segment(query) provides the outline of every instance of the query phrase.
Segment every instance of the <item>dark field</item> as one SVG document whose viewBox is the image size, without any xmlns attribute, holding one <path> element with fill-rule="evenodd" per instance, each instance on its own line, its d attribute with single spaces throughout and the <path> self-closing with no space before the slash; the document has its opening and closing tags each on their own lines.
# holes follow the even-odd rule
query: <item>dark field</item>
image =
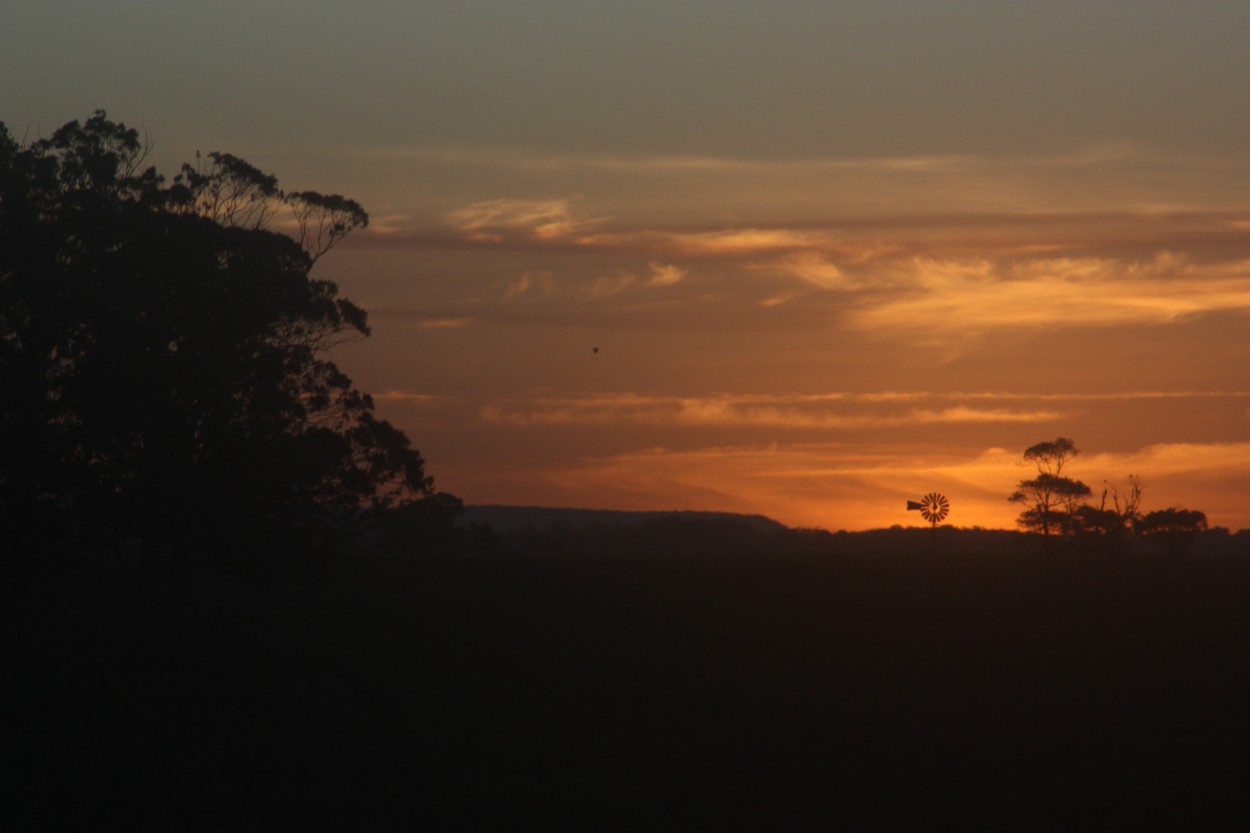
<svg viewBox="0 0 1250 833">
<path fill-rule="evenodd" d="M 1015 556 L 917 558 L 461 556 L 334 566 L 292 583 L 189 576 L 142 584 L 117 573 L 84 569 L 28 580 L 15 594 L 17 644 L 6 675 L 10 689 L 6 829 L 118 829 L 691 830 L 776 830 L 928 826 L 945 818 L 965 829 L 1126 829 L 1166 821 L 1178 828 L 1245 830 L 1250 816 L 1250 559 L 1093 563 Z"/>
</svg>

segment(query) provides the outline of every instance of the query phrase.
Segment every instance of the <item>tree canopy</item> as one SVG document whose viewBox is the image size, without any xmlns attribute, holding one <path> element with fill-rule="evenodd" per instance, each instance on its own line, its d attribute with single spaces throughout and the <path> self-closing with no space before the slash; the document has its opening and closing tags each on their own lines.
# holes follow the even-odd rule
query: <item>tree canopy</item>
<svg viewBox="0 0 1250 833">
<path fill-rule="evenodd" d="M 1092 492 L 1083 482 L 1061 475 L 1064 465 L 1081 452 L 1070 438 L 1059 437 L 1054 441 L 1035 444 L 1024 452 L 1023 461 L 1035 464 L 1038 473 L 1035 478 L 1021 480 L 1016 491 L 1009 496 L 1009 501 L 1022 504 L 1026 507 L 1017 521 L 1025 529 L 1041 533 L 1048 549 L 1051 535 L 1063 527 L 1074 514 L 1082 499 Z"/>
<path fill-rule="evenodd" d="M 1046 549 L 1050 552 L 1052 540 L 1057 537 L 1081 548 L 1111 553 L 1126 552 L 1136 540 L 1151 541 L 1172 556 L 1185 553 L 1196 535 L 1208 526 L 1203 512 L 1174 508 L 1154 511 L 1143 515 L 1140 510 L 1145 484 L 1140 475 L 1128 475 L 1119 485 L 1105 480 L 1099 504 L 1095 506 L 1085 501 L 1093 493 L 1085 483 L 1061 474 L 1066 464 L 1081 453 L 1071 439 L 1060 437 L 1055 440 L 1038 443 L 1025 450 L 1022 461 L 1037 466 L 1037 477 L 1022 480 L 1007 500 L 1025 507 L 1016 521 L 1026 531 L 1040 534 Z"/>
<path fill-rule="evenodd" d="M 75 548 L 86 542 L 142 541 L 145 551 L 257 541 L 311 527 L 346 524 L 373 511 L 434 495 L 422 458 L 403 433 L 375 414 L 372 400 L 323 354 L 328 346 L 369 333 L 365 311 L 339 295 L 335 283 L 309 277 L 314 262 L 346 234 L 367 224 L 367 213 L 353 200 L 306 191 L 286 195 L 271 176 L 226 153 L 208 153 L 168 182 L 152 167 L 144 167 L 147 148 L 137 132 L 99 112 L 37 141 L 22 144 L 0 123 L 0 410 L 0 537 L 21 552 Z M 268 229 L 286 211 L 300 240 Z"/>
</svg>

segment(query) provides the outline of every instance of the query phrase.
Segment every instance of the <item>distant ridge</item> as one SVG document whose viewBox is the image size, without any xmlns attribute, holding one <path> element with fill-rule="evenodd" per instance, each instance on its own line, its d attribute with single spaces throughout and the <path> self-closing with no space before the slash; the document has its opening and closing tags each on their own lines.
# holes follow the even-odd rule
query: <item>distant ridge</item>
<svg viewBox="0 0 1250 833">
<path fill-rule="evenodd" d="M 605 526 L 633 526 L 658 519 L 675 518 L 686 520 L 735 520 L 745 522 L 755 531 L 765 533 L 785 532 L 788 527 L 763 515 L 704 511 L 634 511 L 494 505 L 468 505 L 456 523 L 460 526 L 487 525 L 500 534 L 528 527 L 539 529 L 561 524 L 576 528 L 597 524 Z"/>
</svg>

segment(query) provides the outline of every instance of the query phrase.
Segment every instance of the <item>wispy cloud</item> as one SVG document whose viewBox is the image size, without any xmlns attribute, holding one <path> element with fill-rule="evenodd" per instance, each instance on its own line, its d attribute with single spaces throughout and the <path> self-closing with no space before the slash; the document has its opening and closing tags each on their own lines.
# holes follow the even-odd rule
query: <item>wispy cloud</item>
<svg viewBox="0 0 1250 833">
<path fill-rule="evenodd" d="M 430 318 L 420 318 L 415 321 L 418 327 L 429 329 L 459 329 L 470 326 L 477 323 L 475 318 L 464 316 L 460 317 Z"/>
<path fill-rule="evenodd" d="M 828 242 L 828 231 L 777 227 L 742 227 L 691 231 L 648 229 L 601 231 L 578 236 L 576 243 L 581 246 L 611 249 L 625 249 L 691 257 L 757 255 L 764 253 L 819 247 Z"/>
<path fill-rule="evenodd" d="M 804 293 L 800 291 L 795 291 L 791 290 L 774 295 L 759 301 L 759 305 L 765 308 L 777 307 L 783 305 L 796 298 L 801 297 Z"/>
<path fill-rule="evenodd" d="M 384 214 L 371 214 L 368 228 L 371 234 L 390 235 L 401 233 L 410 229 L 415 219 L 411 213 L 388 213 Z M 298 222 L 293 228 L 298 231 Z"/>
<path fill-rule="evenodd" d="M 1028 406 L 1033 402 L 1062 403 L 1213 399 L 1250 399 L 1250 391 L 1175 391 L 1151 390 L 1083 392 L 951 391 L 835 391 L 804 393 L 720 393 L 703 396 L 646 395 L 631 392 L 560 396 L 540 394 L 506 405 L 497 404 L 488 409 L 488 419 L 534 424 L 584 422 L 684 422 L 699 424 L 771 422 L 801 426 L 823 425 L 826 417 L 836 421 L 838 417 L 827 412 L 830 407 L 855 408 L 908 405 L 911 409 L 901 412 L 878 412 L 868 415 L 847 417 L 847 425 L 893 425 L 947 422 L 1036 422 L 1060 418 L 1065 412 Z M 965 403 L 983 401 L 1018 403 L 1016 408 L 978 408 Z"/>
<path fill-rule="evenodd" d="M 1047 326 L 1110 326 L 1132 324 L 1165 324 L 1216 311 L 1250 312 L 1250 261 L 1206 264 L 1194 263 L 1168 253 L 1147 262 L 1124 262 L 1103 258 L 1059 258 L 1000 264 L 985 260 L 948 260 L 916 259 L 908 265 L 912 274 L 913 292 L 878 298 L 874 304 L 856 311 L 850 320 L 861 329 L 977 332 L 994 329 Z"/>
<path fill-rule="evenodd" d="M 680 267 L 655 261 L 651 261 L 648 265 L 650 270 L 650 275 L 647 281 L 647 286 L 656 287 L 671 286 L 681 282 L 688 274 L 687 270 Z"/>
<path fill-rule="evenodd" d="M 361 245 L 437 248 L 542 249 L 554 252 L 600 252 L 662 265 L 691 258 L 714 264 L 708 275 L 746 270 L 782 281 L 799 280 L 814 290 L 844 292 L 900 285 L 918 292 L 909 302 L 926 302 L 925 292 L 958 299 L 984 284 L 1012 282 L 990 297 L 989 304 L 1007 303 L 1017 314 L 1074 282 L 1099 283 L 1133 280 L 1215 277 L 1246 278 L 1244 210 L 1035 211 L 955 212 L 909 215 L 874 213 L 788 223 L 708 222 L 696 226 L 644 225 L 625 216 L 612 218 L 588 201 L 564 197 L 538 200 L 505 198 L 475 202 L 443 213 L 444 229 L 363 235 Z M 1122 300 L 1132 293 L 1106 293 L 1116 310 L 1143 305 Z M 655 286 L 673 271 L 640 277 Z M 1234 286 L 1224 288 L 1238 296 L 1222 303 L 1240 305 L 1240 294 Z M 1097 318 L 1089 304 L 1087 317 Z"/>
<path fill-rule="evenodd" d="M 583 291 L 584 296 L 590 299 L 599 299 L 619 294 L 635 283 L 637 278 L 634 274 L 623 271 L 614 276 L 601 276 L 594 279 L 587 285 Z"/>
<path fill-rule="evenodd" d="M 1250 391 L 1183 390 L 1165 391 L 1133 390 L 1125 391 L 1041 393 L 1035 392 L 993 392 L 989 391 L 956 393 L 947 395 L 963 399 L 1005 399 L 1023 401 L 1118 401 L 1172 399 L 1235 399 L 1250 398 Z M 919 394 L 925 396 L 932 394 Z"/>
<path fill-rule="evenodd" d="M 509 283 L 505 291 L 505 297 L 511 298 L 528 294 L 551 295 L 555 288 L 554 275 L 549 271 L 528 271 Z"/>
<path fill-rule="evenodd" d="M 581 153 L 561 154 L 524 152 L 501 148 L 414 147 L 401 148 L 370 148 L 359 151 L 372 159 L 388 159 L 437 164 L 509 169 L 517 171 L 547 173 L 600 171 L 629 174 L 737 174 L 759 177 L 789 172 L 868 170 L 955 173 L 991 162 L 966 155 L 944 155 L 881 157 L 824 157 L 812 156 L 765 158 L 690 154 L 604 153 Z M 1059 165 L 1087 162 L 1090 154 L 1083 152 L 1071 155 L 1042 157 L 1038 161 L 1044 164 Z M 1109 156 L 1104 146 L 1090 150 L 1100 154 L 1104 163 L 1117 157 Z M 1120 144 L 1118 158 L 1133 152 L 1130 147 Z"/>
<path fill-rule="evenodd" d="M 792 252 L 770 264 L 765 265 L 761 268 L 770 268 L 784 275 L 795 277 L 813 287 L 822 290 L 847 291 L 858 288 L 858 282 L 850 278 L 824 254 L 812 251 Z"/>
<path fill-rule="evenodd" d="M 424 147 L 360 148 L 360 154 L 371 159 L 386 159 L 429 164 L 502 169 L 531 173 L 571 173 L 604 172 L 635 175 L 651 173 L 669 176 L 686 174 L 719 176 L 740 175 L 755 178 L 776 178 L 791 174 L 864 172 L 960 176 L 986 176 L 1026 168 L 1046 172 L 1099 170 L 1114 166 L 1150 166 L 1156 169 L 1235 169 L 1242 166 L 1242 160 L 1178 155 L 1159 152 L 1130 142 L 1118 141 L 1085 145 L 1063 152 L 1028 155 L 1003 155 L 945 154 L 882 156 L 734 156 L 699 154 L 601 153 L 539 153 L 496 147 Z"/>
<path fill-rule="evenodd" d="M 512 405 L 491 405 L 481 411 L 484 421 L 519 425 L 642 424 L 682 427 L 764 427 L 784 429 L 866 429 L 935 424 L 1004 423 L 1030 423 L 1054 421 L 1062 417 L 1064 412 L 1048 409 L 979 408 L 967 405 L 932 408 L 913 408 L 900 411 L 863 410 L 863 405 L 899 401 L 901 397 L 843 394 L 781 395 L 648 396 L 628 393 L 570 397 L 537 397 Z"/>
<path fill-rule="evenodd" d="M 498 243 L 514 235 L 521 234 L 541 240 L 552 240 L 566 237 L 591 225 L 591 220 L 575 220 L 571 215 L 569 201 L 564 199 L 537 200 L 521 199 L 496 199 L 471 204 L 448 212 L 444 219 L 452 227 L 469 239 L 476 241 Z"/>
<path fill-rule="evenodd" d="M 648 262 L 645 276 L 640 276 L 632 271 L 620 270 L 616 275 L 595 277 L 582 291 L 582 295 L 589 299 L 600 299 L 617 295 L 632 287 L 650 289 L 673 286 L 682 282 L 688 274 L 687 270 L 678 266 L 655 261 Z"/>
<path fill-rule="evenodd" d="M 449 397 L 442 395 L 395 389 L 391 389 L 370 395 L 375 401 L 386 402 L 401 402 L 425 404 L 441 403 L 449 401 Z"/>
</svg>

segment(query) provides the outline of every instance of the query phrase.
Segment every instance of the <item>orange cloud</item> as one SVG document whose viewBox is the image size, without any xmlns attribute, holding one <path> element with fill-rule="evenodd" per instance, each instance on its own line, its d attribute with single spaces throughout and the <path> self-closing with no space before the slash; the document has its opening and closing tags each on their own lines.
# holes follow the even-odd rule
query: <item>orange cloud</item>
<svg viewBox="0 0 1250 833">
<path fill-rule="evenodd" d="M 733 257 L 796 249 L 819 248 L 828 244 L 829 235 L 828 231 L 786 228 L 746 227 L 691 231 L 643 229 L 608 231 L 580 234 L 569 241 L 579 246 L 615 250 L 625 250 L 691 257 Z"/>
<path fill-rule="evenodd" d="M 722 395 L 698 397 L 643 396 L 629 393 L 560 398 L 538 397 L 511 407 L 493 405 L 481 410 L 480 417 L 489 422 L 522 425 L 635 424 L 695 427 L 765 427 L 789 429 L 866 429 L 935 424 L 1051 422 L 1064 416 L 1062 412 L 1050 410 L 981 409 L 963 405 L 937 409 L 915 408 L 896 412 L 830 411 L 828 407 L 831 402 L 879 402 L 895 400 L 850 394 L 796 395 Z"/>
<path fill-rule="evenodd" d="M 563 238 L 589 225 L 591 221 L 575 221 L 570 214 L 569 200 L 495 199 L 471 204 L 447 213 L 444 218 L 447 223 L 469 239 L 482 242 L 501 242 L 511 235 L 522 234 L 541 240 Z"/>
<path fill-rule="evenodd" d="M 1092 172 L 1153 170 L 1156 180 L 1236 175 L 1245 171 L 1244 159 L 1160 153 L 1126 141 L 1090 144 L 1063 152 L 1035 155 L 1008 155 L 940 154 L 901 156 L 793 156 L 763 157 L 638 153 L 535 153 L 496 147 L 360 147 L 361 157 L 422 164 L 444 169 L 453 166 L 514 171 L 523 174 L 582 176 L 603 172 L 640 178 L 652 175 L 665 182 L 681 176 L 692 180 L 738 178 L 775 183 L 779 188 L 812 187 L 814 180 L 861 186 L 871 184 L 879 189 L 912 181 L 947 192 L 952 181 L 961 181 L 969 191 L 992 194 L 1001 202 L 1020 197 L 1021 183 L 1044 184 L 1047 179 L 1088 178 Z"/>
<path fill-rule="evenodd" d="M 848 278 L 841 269 L 824 254 L 813 251 L 803 251 L 788 254 L 769 266 L 785 275 L 793 276 L 818 289 L 847 291 L 857 289 L 859 282 Z"/>
<path fill-rule="evenodd" d="M 1004 424 L 1052 422 L 1071 415 L 1069 411 L 1028 406 L 1030 402 L 1068 403 L 1165 399 L 1250 399 L 1248 391 L 1149 391 L 1070 393 L 882 391 L 874 392 L 832 392 L 801 394 L 716 394 L 704 396 L 665 396 L 630 393 L 604 393 L 581 396 L 536 396 L 513 403 L 490 405 L 479 414 L 485 421 L 521 425 L 628 424 L 683 426 L 763 426 L 779 428 L 887 428 L 913 425 L 999 423 Z M 977 407 L 965 403 L 977 401 L 1013 402 L 1017 407 Z M 880 410 L 884 406 L 913 404 L 902 410 Z M 943 407 L 920 407 L 923 403 L 954 402 Z"/>
<path fill-rule="evenodd" d="M 646 285 L 656 287 L 671 286 L 681 282 L 688 274 L 686 270 L 674 265 L 651 261 L 648 265 L 651 273 Z"/>
<path fill-rule="evenodd" d="M 637 281 L 636 276 L 628 272 L 621 272 L 612 277 L 603 276 L 595 278 L 582 292 L 587 298 L 596 299 L 612 296 L 622 292 Z"/>
<path fill-rule="evenodd" d="M 417 326 L 428 329 L 459 329 L 470 326 L 476 323 L 476 319 L 469 317 L 449 317 L 445 318 L 427 318 L 416 321 Z"/>
<path fill-rule="evenodd" d="M 407 402 L 421 404 L 431 404 L 451 401 L 448 396 L 391 389 L 378 393 L 372 394 L 371 398 L 376 401 L 389 402 Z"/>
<path fill-rule="evenodd" d="M 1216 311 L 1250 312 L 1250 262 L 1199 264 L 1165 253 L 1146 263 L 1090 258 L 1043 259 L 1003 265 L 984 260 L 947 260 L 915 259 L 910 265 L 915 292 L 882 298 L 852 314 L 849 321 L 861 329 L 973 332 L 1004 328 L 1050 326 L 1110 326 L 1134 324 L 1164 324 Z"/>
<path fill-rule="evenodd" d="M 544 295 L 549 295 L 554 291 L 555 285 L 554 278 L 551 272 L 547 271 L 526 272 L 510 283 L 505 291 L 505 297 L 514 297 L 534 292 Z"/>
<path fill-rule="evenodd" d="M 649 273 L 643 280 L 633 272 L 622 270 L 615 276 L 601 276 L 594 279 L 581 291 L 584 296 L 591 299 L 605 298 L 621 293 L 633 286 L 649 288 L 657 288 L 675 285 L 683 281 L 688 271 L 675 265 L 652 261 L 647 264 Z"/>
</svg>

